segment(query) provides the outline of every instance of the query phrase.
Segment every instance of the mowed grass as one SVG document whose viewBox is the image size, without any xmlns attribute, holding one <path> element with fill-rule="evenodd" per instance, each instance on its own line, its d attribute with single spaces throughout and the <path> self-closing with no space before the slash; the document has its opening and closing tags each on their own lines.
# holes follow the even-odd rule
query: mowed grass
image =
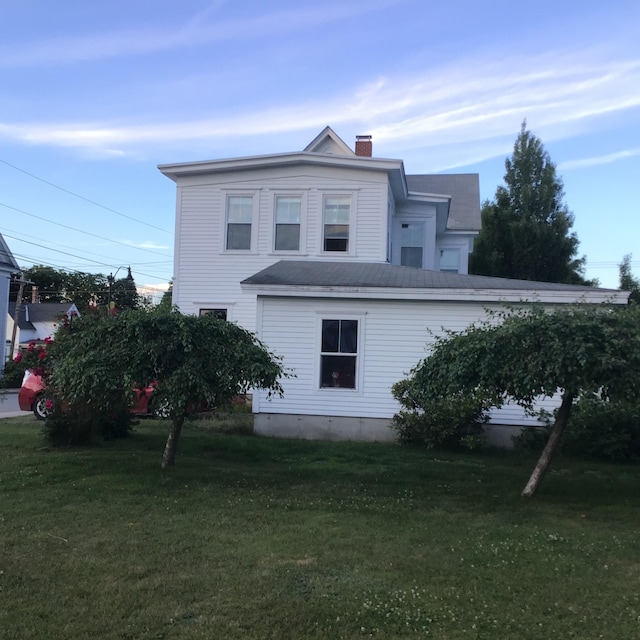
<svg viewBox="0 0 640 640">
<path fill-rule="evenodd" d="M 220 433 L 215 422 L 188 422 L 182 437 L 176 467 L 164 473 L 159 466 L 167 425 L 157 421 L 142 422 L 132 438 L 82 449 L 48 449 L 35 421 L 27 419 L 0 420 L 0 636 L 4 639 L 70 639 L 353 638 L 530 639 L 569 638 L 640 639 L 640 468 L 558 459 L 536 498 L 529 502 L 518 497 L 534 459 L 502 452 L 475 454 L 443 454 L 385 444 L 329 443 L 265 439 L 239 433 Z"/>
</svg>

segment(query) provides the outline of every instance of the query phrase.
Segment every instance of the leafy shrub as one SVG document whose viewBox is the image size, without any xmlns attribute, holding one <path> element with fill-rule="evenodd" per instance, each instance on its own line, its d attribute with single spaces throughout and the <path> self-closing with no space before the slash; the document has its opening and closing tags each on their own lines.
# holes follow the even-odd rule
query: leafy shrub
<svg viewBox="0 0 640 640">
<path fill-rule="evenodd" d="M 571 455 L 596 458 L 614 462 L 632 462 L 640 460 L 640 401 L 604 400 L 594 395 L 580 398 L 574 405 L 560 447 L 561 452 Z M 541 449 L 548 437 L 552 417 L 548 416 L 548 426 L 544 429 L 527 431 L 517 439 L 517 446 L 530 449 Z"/>
<path fill-rule="evenodd" d="M 0 388 L 16 389 L 20 387 L 24 376 L 25 366 L 21 363 L 11 360 L 6 363 L 2 377 L 0 380 Z"/>
<path fill-rule="evenodd" d="M 483 400 L 476 397 L 460 395 L 444 398 L 427 399 L 416 394 L 410 380 L 402 380 L 392 387 L 393 396 L 402 404 L 403 409 L 395 415 L 391 426 L 396 431 L 399 441 L 404 444 L 422 444 L 429 448 L 470 449 L 478 448 L 485 443 L 484 426 L 488 419 L 488 408 Z"/>
<path fill-rule="evenodd" d="M 26 349 L 20 350 L 17 354 L 14 359 L 6 363 L 3 376 L 0 380 L 0 388 L 20 388 L 26 369 L 34 370 L 39 375 L 43 375 L 49 363 L 48 356 L 48 351 L 53 341 L 51 338 L 47 338 L 43 341 L 31 341 Z"/>
<path fill-rule="evenodd" d="M 114 401 L 112 411 L 108 414 L 95 412 L 84 403 L 77 402 L 70 405 L 62 400 L 54 397 L 49 399 L 51 410 L 45 421 L 44 426 L 45 433 L 52 444 L 60 446 L 83 445 L 88 444 L 98 436 L 106 440 L 128 436 L 133 428 L 133 420 L 124 392 L 121 402 Z"/>
</svg>

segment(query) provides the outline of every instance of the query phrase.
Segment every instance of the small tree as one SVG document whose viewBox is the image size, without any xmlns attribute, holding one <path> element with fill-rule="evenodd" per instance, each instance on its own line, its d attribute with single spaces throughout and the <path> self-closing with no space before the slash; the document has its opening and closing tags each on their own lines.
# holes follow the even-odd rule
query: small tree
<svg viewBox="0 0 640 640">
<path fill-rule="evenodd" d="M 603 398 L 635 398 L 640 390 L 640 310 L 635 306 L 619 308 L 591 305 L 578 305 L 549 312 L 538 306 L 525 310 L 515 310 L 498 314 L 469 328 L 460 334 L 449 333 L 435 340 L 432 353 L 415 368 L 409 381 L 409 391 L 418 399 L 417 410 L 421 410 L 419 398 L 450 398 L 460 394 L 484 398 L 488 404 L 498 407 L 511 399 L 533 414 L 535 400 L 541 396 L 551 396 L 560 390 L 561 404 L 547 442 L 522 495 L 530 498 L 540 485 L 567 425 L 573 401 L 582 394 L 595 394 Z"/>
<path fill-rule="evenodd" d="M 640 303 L 640 280 L 633 275 L 631 268 L 631 254 L 627 254 L 623 257 L 623 261 L 619 265 L 619 272 L 620 290 L 630 291 L 629 302 L 631 304 L 636 304 Z"/>
<path fill-rule="evenodd" d="M 176 312 L 133 310 L 111 317 L 80 318 L 60 341 L 56 336 L 55 349 L 56 359 L 51 385 L 59 396 L 69 402 L 80 402 L 97 412 L 110 414 L 119 397 L 133 397 L 133 388 L 144 388 L 155 383 L 154 402 L 163 406 L 165 413 L 172 419 L 161 467 L 174 464 L 181 429 L 189 410 L 203 405 L 221 406 L 251 388 L 259 388 L 281 393 L 282 389 L 278 379 L 284 374 L 277 360 L 253 334 L 234 324 L 208 316 L 186 316 Z"/>
</svg>

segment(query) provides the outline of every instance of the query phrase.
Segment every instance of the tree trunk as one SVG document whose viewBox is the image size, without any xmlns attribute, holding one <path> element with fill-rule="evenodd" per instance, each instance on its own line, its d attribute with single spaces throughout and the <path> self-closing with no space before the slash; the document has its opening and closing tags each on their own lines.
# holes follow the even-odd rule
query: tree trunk
<svg viewBox="0 0 640 640">
<path fill-rule="evenodd" d="M 532 497 L 540 485 L 550 465 L 552 457 L 558 448 L 562 435 L 567 425 L 573 401 L 573 395 L 565 391 L 562 398 L 562 402 L 552 429 L 547 442 L 539 459 L 521 495 L 524 497 Z"/>
<path fill-rule="evenodd" d="M 176 452 L 177 452 L 178 441 L 184 421 L 184 416 L 179 417 L 174 417 L 172 420 L 164 452 L 162 459 L 161 468 L 165 469 L 169 465 L 173 466 L 175 461 Z"/>
</svg>

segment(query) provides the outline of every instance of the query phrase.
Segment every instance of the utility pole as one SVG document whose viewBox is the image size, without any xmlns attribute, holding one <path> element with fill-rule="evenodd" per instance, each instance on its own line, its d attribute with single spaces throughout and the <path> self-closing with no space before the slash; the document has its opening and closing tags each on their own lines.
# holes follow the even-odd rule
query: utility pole
<svg viewBox="0 0 640 640">
<path fill-rule="evenodd" d="M 19 319 L 22 308 L 22 301 L 25 284 L 34 284 L 30 281 L 24 280 L 22 272 L 19 273 L 20 280 L 18 281 L 19 287 L 13 319 L 12 335 L 10 349 L 10 358 L 13 359 L 14 355 Z"/>
</svg>

